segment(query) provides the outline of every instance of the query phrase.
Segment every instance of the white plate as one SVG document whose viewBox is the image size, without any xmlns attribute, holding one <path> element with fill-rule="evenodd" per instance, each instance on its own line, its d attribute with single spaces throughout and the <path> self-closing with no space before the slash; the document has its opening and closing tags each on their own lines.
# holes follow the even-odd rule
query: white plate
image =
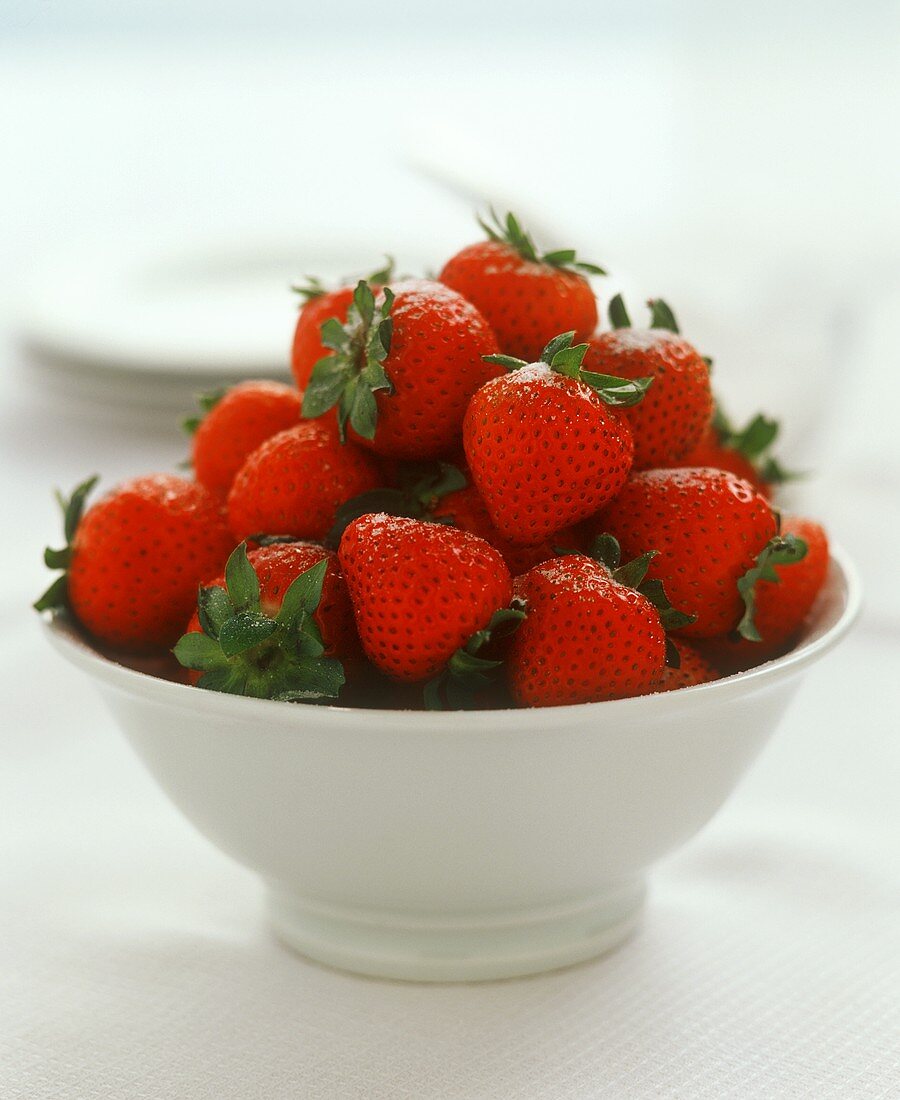
<svg viewBox="0 0 900 1100">
<path fill-rule="evenodd" d="M 164 243 L 130 242 L 96 246 L 43 262 L 27 277 L 15 327 L 43 384 L 95 403 L 159 408 L 186 407 L 196 391 L 248 377 L 289 377 L 289 352 L 298 299 L 289 286 L 311 273 L 328 282 L 367 273 L 383 264 L 383 254 L 373 242 L 312 238 L 293 240 L 282 238 L 226 242 Z"/>
</svg>

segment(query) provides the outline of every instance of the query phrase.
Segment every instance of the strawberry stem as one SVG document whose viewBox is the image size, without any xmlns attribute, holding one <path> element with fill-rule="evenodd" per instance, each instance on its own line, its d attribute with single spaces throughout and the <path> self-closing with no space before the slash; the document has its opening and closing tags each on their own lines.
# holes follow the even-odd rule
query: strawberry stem
<svg viewBox="0 0 900 1100">
<path fill-rule="evenodd" d="M 72 559 L 74 538 L 83 514 L 86 499 L 100 478 L 95 474 L 78 485 L 67 499 L 60 491 L 56 490 L 55 497 L 63 513 L 63 524 L 66 543 L 62 549 L 56 550 L 50 547 L 45 548 L 43 558 L 48 568 L 55 570 L 63 570 L 62 574 L 53 581 L 49 587 L 33 604 L 34 609 L 40 612 L 47 610 L 60 610 L 68 607 L 68 587 L 67 572 Z"/>
<path fill-rule="evenodd" d="M 594 390 L 605 404 L 616 407 L 629 407 L 639 403 L 653 381 L 652 377 L 628 379 L 583 370 L 581 365 L 588 347 L 586 343 L 573 345 L 574 330 L 556 336 L 546 345 L 541 354 L 539 361 L 549 366 L 555 372 L 587 385 Z M 518 360 L 511 360 L 515 365 L 510 369 L 518 369 L 526 364 Z M 485 357 L 488 361 L 497 362 L 508 357 Z"/>
<path fill-rule="evenodd" d="M 563 249 L 551 251 L 543 254 L 539 253 L 532 237 L 522 226 L 518 219 L 512 212 L 508 212 L 505 219 L 501 219 L 492 207 L 489 207 L 489 220 L 478 216 L 478 222 L 490 240 L 509 245 L 525 260 L 580 274 L 605 275 L 606 271 L 597 265 L 579 260 L 575 249 Z"/>
<path fill-rule="evenodd" d="M 485 647 L 511 635 L 526 617 L 525 604 L 514 599 L 509 607 L 495 611 L 486 627 L 472 635 L 465 645 L 453 654 L 444 670 L 426 684 L 423 693 L 424 702 L 428 710 L 472 709 L 477 702 L 476 695 L 494 684 L 503 659 L 480 656 Z"/>
<path fill-rule="evenodd" d="M 356 286 L 345 325 L 331 317 L 321 325 L 321 342 L 333 352 L 315 363 L 303 400 L 302 417 L 316 419 L 337 404 L 340 439 L 345 442 L 347 422 L 364 439 L 374 438 L 378 418 L 375 392 L 382 390 L 393 394 L 393 386 L 383 366 L 390 352 L 393 324 L 390 313 L 395 298 L 390 288 L 384 286 L 380 304 L 368 282 L 361 280 Z"/>
<path fill-rule="evenodd" d="M 662 582 L 656 579 L 647 579 L 647 573 L 654 557 L 658 556 L 658 550 L 647 551 L 626 564 L 621 564 L 621 549 L 618 540 L 611 534 L 605 533 L 597 536 L 587 554 L 607 569 L 615 582 L 631 588 L 646 597 L 658 612 L 664 629 L 668 632 L 679 629 L 695 621 L 697 615 L 689 615 L 674 608 L 668 598 Z"/>
</svg>

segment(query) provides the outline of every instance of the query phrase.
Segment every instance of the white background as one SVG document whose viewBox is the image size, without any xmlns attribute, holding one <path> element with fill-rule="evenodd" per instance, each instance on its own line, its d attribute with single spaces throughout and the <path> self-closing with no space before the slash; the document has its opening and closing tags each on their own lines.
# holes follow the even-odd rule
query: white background
<svg viewBox="0 0 900 1100">
<path fill-rule="evenodd" d="M 896 4 L 555 3 L 421 5 L 226 3 L 8 2 L 0 7 L 0 457 L 5 523 L 0 558 L 3 755 L 0 761 L 0 1094 L 20 1098 L 489 1097 L 900 1097 L 900 711 L 900 601 L 895 580 L 900 532 L 897 318 L 900 307 L 900 158 L 897 141 L 900 11 Z M 79 294 L 78 264 L 150 239 L 185 248 L 250 241 L 297 242 L 297 275 L 308 270 L 323 239 L 359 240 L 361 268 L 385 249 L 435 264 L 473 236 L 470 206 L 416 174 L 417 167 L 522 210 L 557 244 L 570 244 L 619 273 L 634 295 L 660 293 L 675 305 L 687 333 L 717 359 L 716 383 L 736 412 L 783 412 L 786 460 L 818 472 L 793 491 L 794 505 L 818 514 L 861 564 L 869 599 L 856 636 L 811 676 L 766 756 L 705 834 L 659 871 L 643 932 L 610 959 L 540 978 L 474 987 L 418 987 L 353 979 L 294 959 L 268 938 L 255 881 L 191 833 L 132 759 L 85 682 L 52 659 L 26 606 L 43 582 L 38 549 L 59 534 L 49 490 L 98 469 L 105 481 L 177 463 L 185 447 L 174 426 L 156 416 L 61 398 L 60 365 L 48 372 L 21 351 L 22 319 L 36 280 L 50 303 Z M 278 281 L 276 315 L 289 342 L 292 303 Z"/>
</svg>

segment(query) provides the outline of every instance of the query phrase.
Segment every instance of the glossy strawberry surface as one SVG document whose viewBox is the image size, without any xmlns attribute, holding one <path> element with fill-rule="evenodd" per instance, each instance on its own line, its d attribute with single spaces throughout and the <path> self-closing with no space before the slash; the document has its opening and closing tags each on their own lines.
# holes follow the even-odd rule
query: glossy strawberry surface
<svg viewBox="0 0 900 1100">
<path fill-rule="evenodd" d="M 248 456 L 269 437 L 298 423 L 300 419 L 301 395 L 295 388 L 273 381 L 247 381 L 230 388 L 205 416 L 193 435 L 192 458 L 196 479 L 211 491 L 222 497 L 226 496 L 236 474 Z"/>
<path fill-rule="evenodd" d="M 351 443 L 341 444 L 334 422 L 304 421 L 267 440 L 248 457 L 236 476 L 228 497 L 229 522 L 235 542 L 255 534 L 288 535 L 305 539 L 322 539 L 332 526 L 338 506 L 348 499 L 379 485 L 382 478 L 377 464 L 368 452 Z"/>
<path fill-rule="evenodd" d="M 428 679 L 444 667 L 456 651 L 489 622 L 494 612 L 510 603 L 512 580 L 500 552 L 478 537 L 446 525 L 379 514 L 361 516 L 345 530 L 338 552 L 352 601 L 359 635 L 366 655 L 382 671 L 398 680 L 414 682 Z"/>
<path fill-rule="evenodd" d="M 89 508 L 80 520 L 72 544 L 72 558 L 68 573 L 68 598 L 73 613 L 93 635 L 110 645 L 136 651 L 146 651 L 173 645 L 196 602 L 197 588 L 203 579 L 220 571 L 234 544 L 218 499 L 201 485 L 171 475 L 157 474 L 126 481 Z"/>
<path fill-rule="evenodd" d="M 595 297 L 588 281 L 578 273 L 524 258 L 511 245 L 498 241 L 483 241 L 464 248 L 446 263 L 440 274 L 441 281 L 461 294 L 476 306 L 493 328 L 501 351 L 529 361 L 537 358 L 547 342 L 559 333 L 574 329 L 577 342 L 587 337 L 597 325 L 597 309 Z"/>
<path fill-rule="evenodd" d="M 551 558 L 558 556 L 561 551 L 569 552 L 583 549 L 585 540 L 581 531 L 576 528 L 565 528 L 555 533 L 554 537 L 531 546 L 518 545 L 503 536 L 494 525 L 483 499 L 474 484 L 449 493 L 439 500 L 431 510 L 431 515 L 436 519 L 447 519 L 460 529 L 476 535 L 488 542 L 501 552 L 512 575 L 516 576 Z"/>
<path fill-rule="evenodd" d="M 504 537 L 517 544 L 534 545 L 598 511 L 618 493 L 631 471 L 633 446 L 631 430 L 622 410 L 608 406 L 589 385 L 551 370 L 546 364 L 536 363 L 491 380 L 472 399 L 464 423 L 463 436 L 467 462 L 495 526 Z"/>
<path fill-rule="evenodd" d="M 763 495 L 770 499 L 773 487 L 761 477 L 753 461 L 736 449 L 721 442 L 714 428 L 710 424 L 704 432 L 697 444 L 680 460 L 670 464 L 681 466 L 707 466 L 731 472 L 750 483 Z"/>
<path fill-rule="evenodd" d="M 368 441 L 351 430 L 350 437 L 380 454 L 401 459 L 428 459 L 449 456 L 458 449 L 459 436 L 469 399 L 485 382 L 503 372 L 501 368 L 485 362 L 482 356 L 494 354 L 498 349 L 493 330 L 476 308 L 453 290 L 431 280 L 411 280 L 392 285 L 395 296 L 390 315 L 393 328 L 390 349 L 383 365 L 393 390 L 376 392 L 377 424 L 373 438 Z"/>
<path fill-rule="evenodd" d="M 708 468 L 639 471 L 630 478 L 614 501 L 590 524 L 595 533 L 609 532 L 619 540 L 624 557 L 631 558 L 650 550 L 658 551 L 649 567 L 649 577 L 661 580 L 673 605 L 697 620 L 679 631 L 685 636 L 703 638 L 725 633 L 737 627 L 744 607 L 736 584 L 776 532 L 778 524 L 769 504 L 749 483 L 727 472 Z"/>
<path fill-rule="evenodd" d="M 664 329 L 622 328 L 595 334 L 589 339 L 583 365 L 586 370 L 631 379 L 650 377 L 653 381 L 641 402 L 625 412 L 630 424 L 634 440 L 634 469 L 640 469 L 670 465 L 680 460 L 698 443 L 709 423 L 713 409 L 708 366 L 693 346 L 676 334 Z"/>
<path fill-rule="evenodd" d="M 679 640 L 676 646 L 679 655 L 680 663 L 678 668 L 668 665 L 664 669 L 660 680 L 652 689 L 658 692 L 665 692 L 693 686 L 714 681 L 720 678 L 720 673 L 710 660 L 687 642 Z"/>
<path fill-rule="evenodd" d="M 510 641 L 506 659 L 506 675 L 513 698 L 522 706 L 551 706 L 622 698 L 647 693 L 660 678 L 665 660 L 665 634 L 657 611 L 642 594 L 614 581 L 606 568 L 585 555 L 570 555 L 542 563 L 515 580 L 514 595 L 525 603 L 526 618 Z"/>
</svg>

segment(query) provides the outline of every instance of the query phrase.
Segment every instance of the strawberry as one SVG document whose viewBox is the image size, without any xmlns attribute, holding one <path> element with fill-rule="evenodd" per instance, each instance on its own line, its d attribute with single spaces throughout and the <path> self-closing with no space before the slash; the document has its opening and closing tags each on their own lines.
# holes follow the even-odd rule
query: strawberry
<svg viewBox="0 0 900 1100">
<path fill-rule="evenodd" d="M 322 539 L 333 525 L 338 506 L 346 500 L 378 485 L 381 479 L 377 464 L 365 450 L 352 444 L 341 445 L 337 428 L 332 422 L 305 421 L 273 436 L 250 454 L 234 479 L 227 501 L 230 528 L 236 540 L 252 537 L 256 533 L 292 535 L 297 538 Z"/>
<path fill-rule="evenodd" d="M 650 379 L 624 380 L 583 371 L 580 363 L 588 345 L 572 346 L 573 332 L 554 338 L 543 351 L 540 361 L 529 365 L 506 356 L 491 356 L 491 360 L 512 370 L 486 384 L 473 396 L 464 422 L 463 437 L 466 456 L 475 483 L 500 534 L 516 544 L 536 545 L 564 528 L 594 514 L 617 494 L 631 470 L 633 447 L 630 427 L 619 407 L 637 403 L 650 383 Z"/>
<path fill-rule="evenodd" d="M 293 287 L 303 300 L 295 329 L 292 346 L 291 367 L 298 388 L 302 393 L 307 387 L 314 368 L 319 360 L 329 355 L 329 348 L 322 343 L 321 326 L 332 317 L 342 324 L 346 323 L 349 310 L 353 302 L 354 285 L 344 285 L 329 291 L 317 278 L 310 278 L 307 282 Z M 369 276 L 366 280 L 373 289 L 379 289 L 393 277 L 393 259 L 387 256 L 385 267 Z"/>
<path fill-rule="evenodd" d="M 651 328 L 633 328 L 621 297 L 617 295 L 610 304 L 609 315 L 613 330 L 594 334 L 589 340 L 583 366 L 589 370 L 628 379 L 651 377 L 655 381 L 644 400 L 626 412 L 634 439 L 634 469 L 674 465 L 697 444 L 710 420 L 713 407 L 708 364 L 693 346 L 679 336 L 677 324 L 670 309 L 661 301 L 651 301 Z"/>
<path fill-rule="evenodd" d="M 515 544 L 501 534 L 494 525 L 484 501 L 475 485 L 467 485 L 447 493 L 435 502 L 430 511 L 430 516 L 436 520 L 449 522 L 458 528 L 478 536 L 500 551 L 512 575 L 515 576 L 526 572 L 537 564 L 558 556 L 562 552 L 581 551 L 585 539 L 576 527 L 565 528 L 555 533 L 552 539 L 546 539 L 535 545 L 524 546 Z"/>
<path fill-rule="evenodd" d="M 197 610 L 173 652 L 183 666 L 194 671 L 190 679 L 200 687 L 221 692 L 288 701 L 306 701 L 337 698 L 345 677 L 339 658 L 353 653 L 356 642 L 349 599 L 334 553 L 305 543 L 267 545 L 248 554 L 243 542 L 230 554 L 224 574 L 200 589 Z"/>
<path fill-rule="evenodd" d="M 478 219 L 489 239 L 464 248 L 446 263 L 438 278 L 475 305 L 493 328 L 501 349 L 510 355 L 530 361 L 539 357 L 542 348 L 558 333 L 573 329 L 578 340 L 584 339 L 595 330 L 597 322 L 596 300 L 590 285 L 580 272 L 603 275 L 603 269 L 577 260 L 575 250 L 562 250 L 539 254 L 530 235 L 524 231 L 511 212 L 503 224 L 492 211 L 493 225 Z"/>
<path fill-rule="evenodd" d="M 65 571 L 35 605 L 38 610 L 68 607 L 85 628 L 103 643 L 139 653 L 170 646 L 178 637 L 194 603 L 199 582 L 220 569 L 234 543 L 226 524 L 220 502 L 204 486 L 173 476 L 159 473 L 125 482 L 83 512 L 86 498 L 98 479 L 93 478 L 79 486 L 68 501 L 59 497 L 65 516 L 66 548 L 44 552 L 48 567 Z"/>
<path fill-rule="evenodd" d="M 478 653 L 487 637 L 472 638 L 488 628 L 495 613 L 509 605 L 512 592 L 511 577 L 498 551 L 474 535 L 443 525 L 380 514 L 363 515 L 348 526 L 340 542 L 339 558 L 348 585 L 363 649 L 374 665 L 398 681 L 421 682 L 444 671 L 454 658 L 461 674 L 468 663 L 477 676 L 483 673 Z M 474 651 L 457 657 L 457 651 L 471 643 Z"/>
<path fill-rule="evenodd" d="M 543 562 L 515 581 L 514 594 L 525 605 L 526 617 L 513 637 L 506 656 L 506 674 L 512 696 L 520 706 L 553 706 L 623 698 L 650 692 L 662 675 L 666 658 L 666 634 L 658 612 L 646 596 L 616 579 L 617 574 L 587 555 L 575 554 Z"/>
<path fill-rule="evenodd" d="M 777 532 L 777 521 L 768 502 L 748 483 L 727 472 L 708 468 L 646 470 L 632 475 L 618 496 L 591 524 L 596 531 L 608 531 L 618 539 L 625 555 L 634 555 L 649 546 L 660 552 L 650 565 L 649 575 L 662 581 L 675 605 L 696 616 L 696 621 L 682 629 L 683 635 L 701 638 L 726 633 L 736 627 L 742 615 L 742 601 L 737 584 Z"/>
<path fill-rule="evenodd" d="M 744 605 L 744 614 L 735 631 L 728 635 L 710 639 L 704 651 L 719 667 L 730 672 L 744 670 L 781 655 L 791 648 L 827 576 L 829 560 L 828 539 L 822 527 L 814 521 L 797 517 L 783 517 L 779 536 L 764 547 L 751 567 L 737 583 Z"/>
<path fill-rule="evenodd" d="M 676 646 L 679 657 L 678 666 L 667 665 L 660 680 L 652 690 L 658 692 L 665 692 L 714 681 L 720 678 L 720 674 L 710 661 L 694 647 L 680 639 Z"/>
<path fill-rule="evenodd" d="M 185 421 L 186 429 L 193 432 L 192 460 L 196 478 L 212 492 L 222 497 L 226 496 L 236 474 L 250 453 L 268 438 L 298 423 L 300 418 L 301 396 L 294 388 L 274 381 L 245 381 L 217 395 L 206 395 L 200 399 L 206 414 L 202 417 Z"/>
<path fill-rule="evenodd" d="M 407 459 L 428 459 L 449 455 L 456 449 L 468 400 L 481 385 L 501 372 L 489 357 L 498 348 L 493 332 L 478 310 L 460 295 L 444 285 L 427 280 L 409 280 L 384 288 L 377 298 L 365 280 L 357 284 L 345 326 L 331 319 L 322 326 L 322 339 L 334 353 L 316 364 L 303 399 L 303 417 L 318 418 L 335 405 L 342 439 L 348 424 L 353 438 L 380 454 Z"/>
<path fill-rule="evenodd" d="M 799 476 L 783 467 L 769 452 L 779 432 L 779 423 L 759 413 L 742 429 L 735 428 L 717 404 L 711 422 L 697 444 L 680 462 L 666 464 L 686 466 L 707 466 L 730 471 L 750 482 L 760 492 L 767 497 L 771 497 L 774 486 Z"/>
<path fill-rule="evenodd" d="M 398 472 L 399 487 L 376 489 L 349 500 L 339 508 L 335 526 L 325 540 L 328 545 L 337 545 L 346 526 L 361 515 L 377 512 L 384 512 L 391 515 L 447 523 L 482 538 L 501 552 L 511 573 L 515 576 L 560 553 L 582 550 L 585 540 L 583 534 L 577 527 L 563 529 L 550 539 L 533 546 L 517 546 L 502 536 L 493 524 L 483 500 L 474 485 L 468 483 L 465 475 L 457 466 L 442 462 L 432 467 L 414 464 Z"/>
<path fill-rule="evenodd" d="M 826 579 L 829 562 L 828 540 L 824 529 L 814 520 L 784 515 L 781 522 L 779 546 L 762 551 L 752 568 L 739 585 L 745 604 L 745 614 L 738 628 L 743 637 L 769 646 L 778 647 L 794 638 L 802 625 Z"/>
</svg>

